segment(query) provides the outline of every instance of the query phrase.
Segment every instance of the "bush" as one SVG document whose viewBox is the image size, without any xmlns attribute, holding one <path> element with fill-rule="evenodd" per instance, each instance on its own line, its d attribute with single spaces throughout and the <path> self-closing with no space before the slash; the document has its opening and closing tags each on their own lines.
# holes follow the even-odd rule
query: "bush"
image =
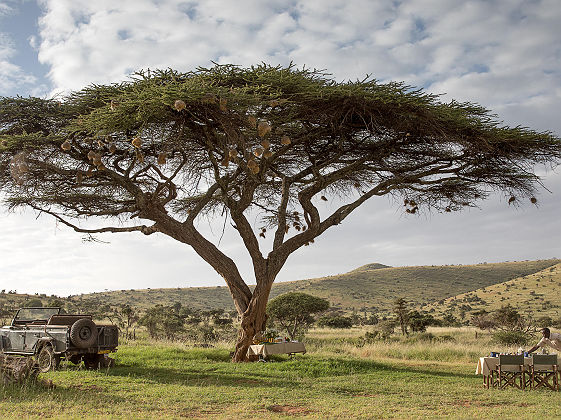
<svg viewBox="0 0 561 420">
<path fill-rule="evenodd" d="M 526 333 L 519 331 L 498 331 L 493 334 L 493 338 L 494 342 L 504 345 L 513 346 L 525 346 L 529 344 L 531 337 Z"/>
<path fill-rule="evenodd" d="M 340 328 L 342 329 L 347 328 L 351 328 L 353 324 L 351 318 L 343 316 L 337 316 L 324 316 L 320 318 L 317 322 L 318 326 L 324 327 L 335 328 Z"/>
</svg>

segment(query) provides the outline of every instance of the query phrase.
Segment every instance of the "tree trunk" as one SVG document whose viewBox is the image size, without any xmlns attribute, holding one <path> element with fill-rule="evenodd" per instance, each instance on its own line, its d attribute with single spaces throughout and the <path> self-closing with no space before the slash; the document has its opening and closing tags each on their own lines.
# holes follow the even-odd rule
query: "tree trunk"
<svg viewBox="0 0 561 420">
<path fill-rule="evenodd" d="M 257 285 L 254 291 L 247 309 L 242 315 L 241 326 L 238 335 L 238 339 L 232 361 L 237 362 L 241 362 L 250 361 L 247 355 L 249 347 L 252 343 L 254 336 L 259 333 L 265 331 L 266 325 L 266 306 L 273 281 L 266 281 Z"/>
</svg>

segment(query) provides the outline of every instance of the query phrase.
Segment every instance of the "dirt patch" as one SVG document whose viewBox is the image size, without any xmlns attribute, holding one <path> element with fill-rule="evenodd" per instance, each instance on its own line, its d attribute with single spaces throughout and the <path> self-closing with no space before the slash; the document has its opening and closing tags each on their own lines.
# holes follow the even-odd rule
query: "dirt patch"
<svg viewBox="0 0 561 420">
<path fill-rule="evenodd" d="M 266 409 L 272 412 L 281 413 L 289 415 L 301 415 L 308 414 L 312 411 L 304 407 L 284 405 L 274 405 L 267 407 L 268 408 Z"/>
</svg>

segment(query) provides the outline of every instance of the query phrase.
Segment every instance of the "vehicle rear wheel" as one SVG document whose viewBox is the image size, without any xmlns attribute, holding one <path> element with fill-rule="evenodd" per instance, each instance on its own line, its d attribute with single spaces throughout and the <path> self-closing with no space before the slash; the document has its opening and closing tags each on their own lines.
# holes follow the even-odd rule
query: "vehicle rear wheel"
<svg viewBox="0 0 561 420">
<path fill-rule="evenodd" d="M 103 360 L 103 355 L 93 354 L 89 354 L 83 356 L 84 365 L 86 369 L 95 370 L 95 369 L 99 369 Z"/>
<path fill-rule="evenodd" d="M 54 370 L 58 367 L 58 363 L 59 359 L 55 355 L 52 346 L 47 344 L 42 347 L 37 356 L 37 362 L 39 369 L 40 373 L 45 373 L 49 371 Z"/>
<path fill-rule="evenodd" d="M 82 356 L 80 355 L 72 355 L 71 357 L 70 355 L 69 361 L 76 365 L 80 363 L 82 360 Z"/>
<path fill-rule="evenodd" d="M 95 324 L 91 319 L 87 318 L 83 318 L 78 320 L 72 325 L 70 333 L 70 338 L 72 342 L 76 347 L 81 348 L 88 348 L 94 346 L 97 342 L 97 338 L 98 333 L 97 328 Z"/>
</svg>

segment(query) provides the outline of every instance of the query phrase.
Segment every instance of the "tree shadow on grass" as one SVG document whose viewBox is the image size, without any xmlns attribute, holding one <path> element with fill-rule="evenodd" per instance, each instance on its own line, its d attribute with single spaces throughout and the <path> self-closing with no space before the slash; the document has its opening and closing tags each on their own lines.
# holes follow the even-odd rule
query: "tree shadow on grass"
<svg viewBox="0 0 561 420">
<path fill-rule="evenodd" d="M 145 366 L 134 364 L 121 364 L 114 368 L 103 371 L 110 376 L 122 376 L 147 380 L 155 383 L 206 386 L 237 386 L 290 388 L 301 385 L 303 378 L 326 378 L 360 374 L 389 373 L 404 377 L 408 375 L 425 375 L 430 377 L 472 379 L 476 376 L 439 369 L 429 369 L 417 366 L 401 366 L 368 360 L 337 358 L 328 358 L 309 356 L 302 356 L 295 359 L 274 358 L 272 362 L 264 363 L 231 364 L 222 358 L 216 363 L 205 364 L 205 360 L 201 360 L 200 367 L 191 367 Z"/>
</svg>

